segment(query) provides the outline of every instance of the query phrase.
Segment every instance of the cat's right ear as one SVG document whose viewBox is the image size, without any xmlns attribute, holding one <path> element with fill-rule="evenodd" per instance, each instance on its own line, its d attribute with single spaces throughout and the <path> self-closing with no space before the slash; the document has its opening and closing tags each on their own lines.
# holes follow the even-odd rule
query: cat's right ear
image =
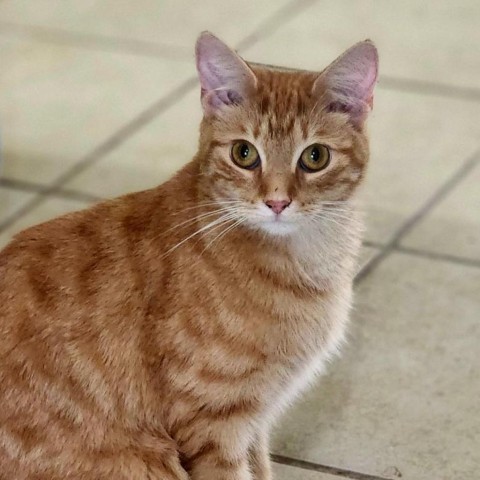
<svg viewBox="0 0 480 480">
<path fill-rule="evenodd" d="M 203 32 L 198 39 L 196 45 L 196 64 L 201 86 L 201 96 L 203 109 L 206 115 L 211 115 L 225 106 L 239 104 L 249 96 L 256 87 L 257 80 L 254 73 L 246 63 L 238 54 L 209 32 Z"/>
</svg>

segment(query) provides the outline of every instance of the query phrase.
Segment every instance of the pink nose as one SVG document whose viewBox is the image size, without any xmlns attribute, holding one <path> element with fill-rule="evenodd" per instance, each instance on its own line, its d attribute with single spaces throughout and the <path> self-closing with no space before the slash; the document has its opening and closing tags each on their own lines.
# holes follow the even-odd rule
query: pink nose
<svg viewBox="0 0 480 480">
<path fill-rule="evenodd" d="M 291 200 L 268 200 L 264 202 L 268 207 L 272 209 L 276 214 L 280 214 L 283 210 L 289 206 L 291 202 Z"/>
</svg>

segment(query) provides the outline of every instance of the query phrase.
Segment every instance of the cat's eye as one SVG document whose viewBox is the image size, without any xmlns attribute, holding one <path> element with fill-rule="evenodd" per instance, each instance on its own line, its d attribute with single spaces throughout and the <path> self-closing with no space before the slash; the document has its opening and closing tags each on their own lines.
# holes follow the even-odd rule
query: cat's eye
<svg viewBox="0 0 480 480">
<path fill-rule="evenodd" d="M 243 140 L 239 140 L 234 143 L 231 149 L 231 157 L 235 164 L 242 168 L 249 169 L 253 169 L 257 167 L 260 163 L 260 158 L 257 150 L 250 142 Z"/>
<path fill-rule="evenodd" d="M 330 152 L 328 148 L 324 145 L 316 143 L 311 145 L 304 150 L 301 155 L 299 161 L 299 166 L 307 172 L 311 173 L 320 171 L 328 166 L 330 159 Z"/>
</svg>

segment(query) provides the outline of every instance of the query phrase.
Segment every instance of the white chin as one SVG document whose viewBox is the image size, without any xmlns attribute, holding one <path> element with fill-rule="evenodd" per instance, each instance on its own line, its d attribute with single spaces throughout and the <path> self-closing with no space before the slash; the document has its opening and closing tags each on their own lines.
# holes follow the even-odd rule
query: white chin
<svg viewBox="0 0 480 480">
<path fill-rule="evenodd" d="M 273 221 L 275 220 L 270 221 L 256 222 L 256 226 L 263 231 L 269 234 L 274 235 L 280 236 L 287 235 L 295 231 L 297 227 L 294 223 L 286 221 Z"/>
</svg>

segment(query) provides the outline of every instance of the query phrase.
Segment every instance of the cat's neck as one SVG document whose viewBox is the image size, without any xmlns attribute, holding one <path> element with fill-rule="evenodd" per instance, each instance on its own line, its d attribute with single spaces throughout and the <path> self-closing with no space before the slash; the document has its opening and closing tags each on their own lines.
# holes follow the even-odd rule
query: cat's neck
<svg viewBox="0 0 480 480">
<path fill-rule="evenodd" d="M 229 251 L 232 256 L 236 256 L 239 262 L 251 262 L 267 271 L 275 272 L 285 277 L 289 277 L 290 281 L 306 286 L 310 285 L 325 290 L 333 289 L 340 282 L 350 282 L 356 270 L 356 259 L 360 244 L 359 236 L 349 230 L 349 225 L 345 225 L 334 232 L 330 230 L 322 231 L 320 227 L 308 227 L 293 233 L 279 237 L 252 230 L 247 227 L 240 229 L 224 239 L 224 248 Z"/>
</svg>

